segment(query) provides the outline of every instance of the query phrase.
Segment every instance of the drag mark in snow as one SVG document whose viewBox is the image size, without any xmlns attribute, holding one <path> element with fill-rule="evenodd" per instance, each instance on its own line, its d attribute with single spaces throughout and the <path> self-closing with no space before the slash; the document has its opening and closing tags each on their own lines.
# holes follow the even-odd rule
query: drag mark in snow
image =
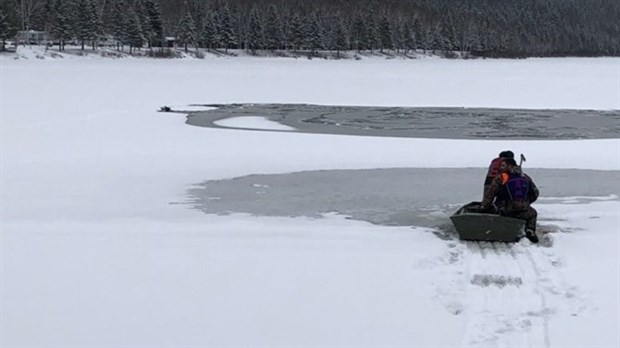
<svg viewBox="0 0 620 348">
<path fill-rule="evenodd" d="M 498 275 L 485 275 L 475 274 L 471 280 L 471 284 L 480 286 L 484 286 L 484 287 L 493 285 L 502 288 L 508 285 L 521 286 L 522 284 L 522 279 L 519 277 L 508 276 Z"/>
<path fill-rule="evenodd" d="M 442 304 L 449 313 L 462 319 L 464 324 L 461 340 L 461 347 L 549 347 L 553 345 L 551 328 L 554 322 L 559 322 L 578 315 L 589 308 L 586 300 L 578 287 L 568 281 L 566 264 L 560 250 L 550 247 L 553 243 L 553 236 L 545 233 L 539 245 L 535 245 L 524 239 L 518 243 L 499 243 L 462 241 L 455 239 L 447 240 L 447 249 L 445 254 L 432 259 L 422 260 L 413 267 L 429 269 L 445 282 L 435 283 L 436 290 L 434 300 Z"/>
<path fill-rule="evenodd" d="M 542 325 L 545 347 L 550 347 L 549 330 L 549 316 L 555 312 L 549 308 L 548 308 L 546 299 L 545 294 L 541 289 L 541 283 L 550 281 L 546 278 L 542 278 L 541 275 L 538 264 L 533 258 L 530 250 L 526 248 L 525 253 L 529 262 L 530 262 L 531 268 L 534 273 L 534 277 L 532 277 L 535 283 L 533 288 L 534 292 L 539 298 L 540 309 L 535 311 L 529 311 L 526 313 L 530 316 L 542 318 Z"/>
<path fill-rule="evenodd" d="M 515 244 L 467 241 L 455 245 L 450 253 L 459 255 L 463 260 L 464 269 L 455 273 L 461 280 L 457 282 L 451 292 L 445 291 L 440 293 L 455 296 L 452 300 L 444 300 L 448 309 L 455 314 L 464 315 L 466 322 L 466 328 L 461 342 L 463 347 L 551 347 L 549 323 L 558 313 L 560 308 L 550 305 L 554 303 L 563 306 L 568 302 L 570 307 L 574 307 L 578 298 L 575 287 L 566 283 L 563 279 L 561 270 L 557 268 L 557 258 L 551 249 L 532 245 L 525 241 Z M 571 315 L 583 309 L 583 305 L 576 310 L 571 308 Z M 461 309 L 458 313 L 454 313 L 453 308 Z"/>
</svg>

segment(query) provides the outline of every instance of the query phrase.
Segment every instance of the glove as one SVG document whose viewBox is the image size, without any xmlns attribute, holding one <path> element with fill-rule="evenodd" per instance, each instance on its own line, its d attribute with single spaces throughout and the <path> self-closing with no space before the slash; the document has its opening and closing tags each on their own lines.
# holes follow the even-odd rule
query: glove
<svg viewBox="0 0 620 348">
<path fill-rule="evenodd" d="M 490 213 L 491 211 L 490 207 L 484 206 L 480 206 L 478 210 L 479 213 Z"/>
</svg>

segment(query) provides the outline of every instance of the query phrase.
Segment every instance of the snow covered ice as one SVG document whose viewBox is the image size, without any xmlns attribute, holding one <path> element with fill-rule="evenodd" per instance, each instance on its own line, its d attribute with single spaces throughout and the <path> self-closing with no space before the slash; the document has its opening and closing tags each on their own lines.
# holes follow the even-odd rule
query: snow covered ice
<svg viewBox="0 0 620 348">
<path fill-rule="evenodd" d="M 205 103 L 303 103 L 324 105 L 496 107 L 500 108 L 620 110 L 620 58 L 449 61 L 438 59 L 337 61 L 245 58 L 192 60 L 104 59 L 80 57 L 61 59 L 12 59 L 0 57 L 1 95 L 1 281 L 1 345 L 6 346 L 158 346 L 225 346 L 588 347 L 619 346 L 620 216 L 620 138 L 580 140 L 461 140 L 347 136 L 263 131 L 275 126 L 262 118 L 234 120 L 233 126 L 255 130 L 203 128 L 186 125 L 183 114 L 156 112 L 163 104 L 190 111 Z M 208 214 L 192 207 L 191 191 L 206 189 L 200 184 L 219 181 L 221 192 L 205 197 L 224 208 L 231 199 L 226 183 L 235 178 L 253 192 L 278 190 L 277 182 L 257 180 L 305 171 L 309 179 L 347 171 L 363 176 L 380 170 L 431 171 L 468 169 L 482 172 L 494 155 L 505 148 L 527 155 L 534 181 L 551 182 L 554 172 L 592 170 L 606 178 L 596 183 L 575 181 L 565 194 L 541 186 L 541 199 L 535 205 L 551 243 L 539 246 L 524 240 L 512 246 L 470 243 L 438 238 L 432 225 L 378 224 L 365 219 L 333 212 L 296 216 L 230 211 L 228 215 Z M 305 193 L 302 180 L 290 183 Z M 342 194 L 351 198 L 351 185 Z M 482 177 L 471 185 L 482 185 Z"/>
</svg>

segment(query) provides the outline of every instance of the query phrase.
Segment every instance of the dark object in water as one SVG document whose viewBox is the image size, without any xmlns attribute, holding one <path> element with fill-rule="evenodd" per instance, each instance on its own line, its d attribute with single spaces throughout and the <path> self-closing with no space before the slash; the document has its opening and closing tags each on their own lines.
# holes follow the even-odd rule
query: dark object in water
<svg viewBox="0 0 620 348">
<path fill-rule="evenodd" d="M 168 106 L 162 106 L 159 111 L 162 112 L 171 112 L 171 108 Z"/>
<path fill-rule="evenodd" d="M 524 220 L 483 212 L 479 212 L 480 202 L 471 202 L 460 208 L 455 214 L 450 217 L 459 235 L 460 239 L 467 240 L 493 241 L 502 242 L 518 242 L 524 234 L 525 224 Z"/>
</svg>

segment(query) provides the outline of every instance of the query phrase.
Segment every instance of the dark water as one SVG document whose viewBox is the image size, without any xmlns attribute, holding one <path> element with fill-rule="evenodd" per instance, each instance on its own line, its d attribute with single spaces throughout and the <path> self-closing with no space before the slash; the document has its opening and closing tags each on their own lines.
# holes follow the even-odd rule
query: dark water
<svg viewBox="0 0 620 348">
<path fill-rule="evenodd" d="M 482 198 L 482 182 L 487 170 L 482 168 L 452 169 L 400 169 L 345 170 L 325 170 L 273 175 L 251 175 L 227 180 L 209 181 L 197 184 L 188 192 L 189 200 L 194 208 L 213 214 L 246 213 L 259 216 L 305 217 L 318 217 L 325 213 L 336 213 L 380 225 L 433 227 L 443 230 L 452 229 L 449 216 L 463 204 Z M 599 139 L 620 137 L 620 111 L 566 110 L 533 110 L 466 108 L 426 108 L 329 106 L 298 104 L 228 104 L 215 106 L 215 110 L 188 113 L 187 123 L 196 126 L 223 128 L 214 124 L 216 120 L 244 116 L 261 116 L 295 128 L 296 132 L 376 136 L 461 139 Z M 536 204 L 586 202 L 602 197 L 617 200 L 620 195 L 620 172 L 564 169 L 532 169 L 528 171 L 541 190 L 541 197 Z M 545 223 L 545 216 L 539 216 L 539 223 Z"/>
<path fill-rule="evenodd" d="M 213 122 L 226 118 L 244 116 L 262 116 L 274 121 L 293 127 L 299 132 L 310 133 L 403 137 L 467 139 L 599 139 L 620 137 L 620 110 L 603 111 L 589 110 L 534 110 L 512 109 L 470 108 L 434 108 L 329 106 L 302 104 L 224 104 L 222 105 L 204 105 L 218 108 L 212 111 L 188 112 L 187 123 L 191 125 L 218 128 Z"/>
<path fill-rule="evenodd" d="M 404 226 L 444 227 L 451 224 L 448 217 L 464 203 L 481 199 L 483 182 L 486 170 L 481 168 L 451 169 L 397 168 L 391 169 L 309 171 L 285 174 L 261 175 L 250 175 L 227 180 L 208 181 L 194 185 L 188 192 L 189 199 L 193 207 L 212 214 L 246 213 L 259 216 L 305 217 L 318 217 L 325 213 L 335 212 L 355 219 L 381 225 Z M 602 197 L 617 200 L 620 195 L 620 171 L 605 171 L 565 169 L 532 169 L 527 172 L 534 180 L 541 192 L 541 198 L 533 206 L 552 203 L 583 203 Z M 541 216 L 539 222 L 544 223 L 545 217 Z"/>
</svg>

